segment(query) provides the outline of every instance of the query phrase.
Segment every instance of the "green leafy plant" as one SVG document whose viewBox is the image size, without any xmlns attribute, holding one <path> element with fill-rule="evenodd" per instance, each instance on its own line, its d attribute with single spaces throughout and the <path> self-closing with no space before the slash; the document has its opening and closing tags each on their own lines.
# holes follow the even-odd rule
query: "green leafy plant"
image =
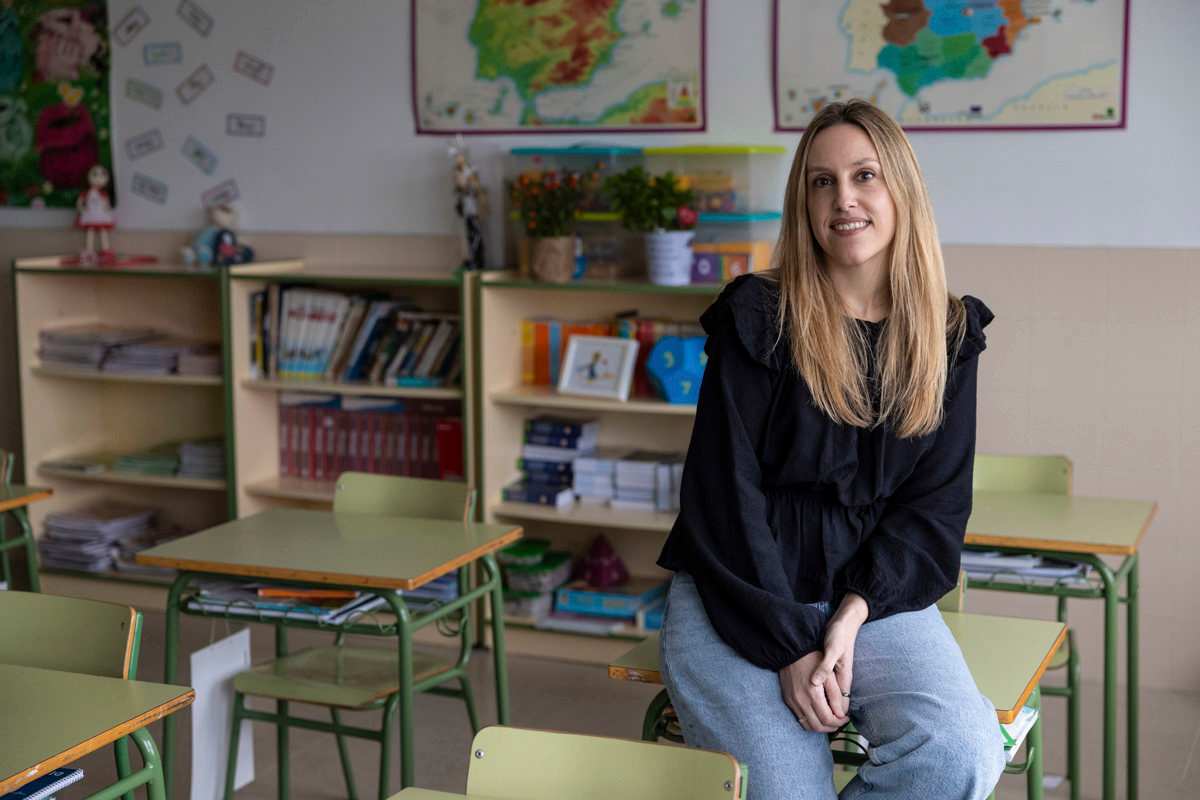
<svg viewBox="0 0 1200 800">
<path fill-rule="evenodd" d="M 695 199 L 694 192 L 687 184 L 686 178 L 677 178 L 671 171 L 658 176 L 651 175 L 638 165 L 606 179 L 604 187 L 620 217 L 623 225 L 629 230 L 648 233 L 658 230 L 690 230 L 696 225 L 697 214 L 693 207 Z"/>
<path fill-rule="evenodd" d="M 580 173 L 569 171 L 548 171 L 541 173 L 527 173 L 520 175 L 510 188 L 513 206 L 518 210 L 526 235 L 530 237 L 557 237 L 573 235 L 576 225 L 576 216 L 584 191 L 584 176 Z"/>
</svg>

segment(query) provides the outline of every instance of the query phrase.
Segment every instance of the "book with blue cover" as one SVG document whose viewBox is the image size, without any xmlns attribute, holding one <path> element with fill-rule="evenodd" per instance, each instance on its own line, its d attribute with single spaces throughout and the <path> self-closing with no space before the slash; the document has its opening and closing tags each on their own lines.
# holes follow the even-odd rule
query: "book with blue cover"
<svg viewBox="0 0 1200 800">
<path fill-rule="evenodd" d="M 668 581 L 655 578 L 632 577 L 622 585 L 603 589 L 593 588 L 580 579 L 556 589 L 555 608 L 560 611 L 599 616 L 634 619 L 639 611 L 665 594 L 668 587 Z"/>
<path fill-rule="evenodd" d="M 83 769 L 65 767 L 56 769 L 34 780 L 15 790 L 0 796 L 0 800 L 43 800 L 52 796 L 62 789 L 83 779 L 84 773 Z"/>
<path fill-rule="evenodd" d="M 576 439 L 582 436 L 593 438 L 598 434 L 599 424 L 598 420 L 592 419 L 583 420 L 543 415 L 525 420 L 525 434 L 535 434 L 543 436 Z"/>
</svg>

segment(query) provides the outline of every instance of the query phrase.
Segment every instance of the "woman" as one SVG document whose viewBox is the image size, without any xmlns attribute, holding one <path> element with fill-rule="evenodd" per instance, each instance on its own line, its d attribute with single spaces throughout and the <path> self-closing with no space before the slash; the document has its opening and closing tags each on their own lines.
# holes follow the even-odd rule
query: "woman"
<svg viewBox="0 0 1200 800">
<path fill-rule="evenodd" d="M 994 709 L 977 689 L 934 603 L 955 586 L 971 499 L 977 363 L 992 314 L 979 299 L 949 295 L 931 207 L 913 150 L 897 124 L 869 103 L 854 101 L 826 106 L 806 129 L 789 175 L 775 270 L 736 279 L 702 317 L 709 358 L 683 477 L 681 511 L 658 563 L 674 572 L 661 637 L 663 675 L 689 745 L 729 751 L 749 766 L 751 800 L 834 798 L 828 733 L 850 721 L 871 744 L 870 759 L 840 797 L 977 799 L 988 796 L 1004 767 L 1003 747 Z"/>
</svg>

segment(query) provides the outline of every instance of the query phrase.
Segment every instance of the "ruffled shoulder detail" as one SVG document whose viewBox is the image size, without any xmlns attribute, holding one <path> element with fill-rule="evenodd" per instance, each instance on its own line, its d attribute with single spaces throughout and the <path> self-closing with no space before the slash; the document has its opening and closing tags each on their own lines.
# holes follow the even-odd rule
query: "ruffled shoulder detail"
<svg viewBox="0 0 1200 800">
<path fill-rule="evenodd" d="M 706 333 L 712 336 L 732 326 L 746 351 L 754 360 L 772 369 L 780 369 L 782 348 L 776 325 L 778 305 L 778 285 L 774 282 L 752 273 L 737 277 L 725 287 L 719 296 L 700 317 L 700 322 Z"/>
<path fill-rule="evenodd" d="M 956 364 L 964 362 L 984 351 L 986 347 L 986 337 L 984 330 L 994 317 L 993 313 L 983 301 L 973 296 L 965 295 L 961 298 L 963 303 L 966 317 L 966 331 L 955 360 Z"/>
</svg>

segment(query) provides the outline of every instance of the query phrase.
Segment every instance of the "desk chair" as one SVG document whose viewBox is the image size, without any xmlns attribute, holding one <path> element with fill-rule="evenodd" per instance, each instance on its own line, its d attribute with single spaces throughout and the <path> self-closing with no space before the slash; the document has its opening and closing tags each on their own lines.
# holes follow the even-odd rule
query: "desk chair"
<svg viewBox="0 0 1200 800">
<path fill-rule="evenodd" d="M 290 654 L 278 652 L 276 659 L 256 665 L 234 677 L 235 698 L 225 789 L 226 800 L 232 797 L 240 729 L 243 718 L 271 722 L 277 726 L 279 799 L 288 798 L 288 727 L 300 727 L 334 733 L 350 800 L 356 800 L 357 794 L 344 736 L 380 741 L 381 749 L 378 794 L 380 800 L 387 797 L 400 688 L 398 652 L 393 648 L 355 647 L 344 644 L 344 635 L 339 631 L 332 646 L 316 647 Z M 388 514 L 424 518 L 470 521 L 474 514 L 475 492 L 464 483 L 350 472 L 341 474 L 335 486 L 334 513 Z M 414 678 L 418 691 L 463 699 L 473 733 L 479 729 L 472 690 L 465 670 L 471 647 L 469 611 L 464 608 L 454 631 L 442 631 L 460 638 L 459 655 L 454 662 L 418 653 L 413 656 Z M 381 729 L 377 731 L 343 725 L 339 714 L 341 710 L 383 710 Z M 289 700 L 329 707 L 332 724 L 291 717 L 286 713 Z M 244 701 L 247 695 L 277 700 L 277 715 L 245 709 Z M 467 567 L 458 572 L 460 590 L 467 588 Z M 458 689 L 444 686 L 453 680 L 458 682 Z"/>
<path fill-rule="evenodd" d="M 0 591 L 0 663 L 42 668 L 129 680 L 135 680 L 143 616 L 133 608 L 109 603 L 28 592 Z M 133 788 L 146 784 L 150 800 L 165 800 L 165 789 L 156 744 L 144 728 L 130 734 L 142 755 L 145 767 L 132 775 L 125 737 L 113 743 L 120 788 L 125 791 L 124 800 L 134 800 Z M 91 798 L 119 796 L 110 787 Z"/>
<path fill-rule="evenodd" d="M 6 514 L 0 511 L 0 561 L 2 561 L 3 577 L 6 587 L 13 589 L 11 564 L 5 540 L 6 526 Z M 14 454 L 0 449 L 0 487 L 5 487 L 11 484 L 15 460 Z"/>
<path fill-rule="evenodd" d="M 466 794 L 497 800 L 607 800 L 618 797 L 624 800 L 660 800 L 674 796 L 694 800 L 736 800 L 745 797 L 746 770 L 728 753 L 602 737 L 494 726 L 478 731 L 472 744 Z"/>
<path fill-rule="evenodd" d="M 1059 455 L 993 455 L 977 454 L 974 461 L 973 489 L 977 491 L 1058 494 L 1071 494 L 1073 465 L 1068 457 Z M 1066 668 L 1066 686 L 1041 686 L 1041 695 L 1066 697 L 1068 707 L 1066 778 L 1070 785 L 1070 800 L 1079 800 L 1081 669 L 1077 649 L 1073 640 L 1073 630 L 1068 627 L 1067 639 L 1048 666 L 1047 671 Z M 1057 618 L 1059 622 L 1067 623 L 1067 597 L 1057 597 Z M 969 585 L 986 587 L 987 580 L 972 580 Z"/>
</svg>

